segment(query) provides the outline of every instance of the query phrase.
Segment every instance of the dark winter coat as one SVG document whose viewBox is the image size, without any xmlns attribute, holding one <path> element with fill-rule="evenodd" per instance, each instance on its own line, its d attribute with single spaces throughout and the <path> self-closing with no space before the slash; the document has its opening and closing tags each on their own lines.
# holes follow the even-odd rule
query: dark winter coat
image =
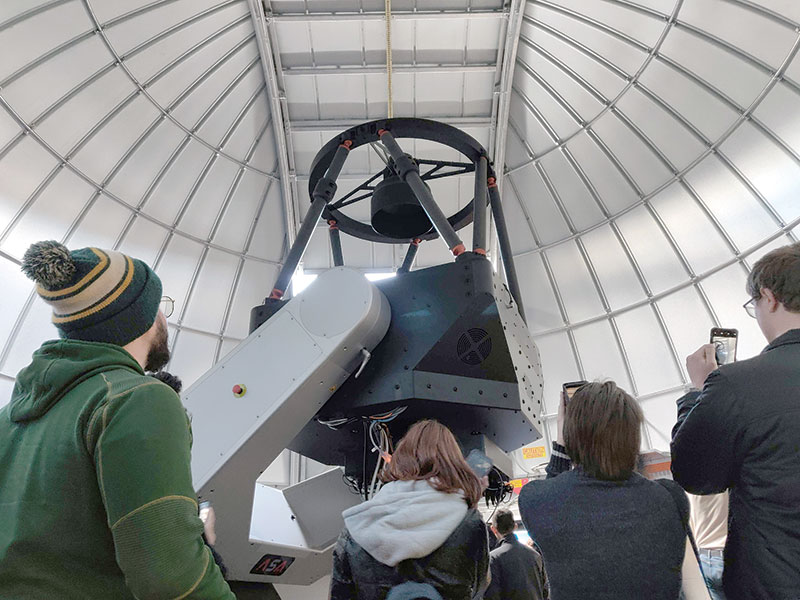
<svg viewBox="0 0 800 600">
<path fill-rule="evenodd" d="M 519 542 L 515 534 L 511 533 L 501 539 L 499 545 L 490 554 L 491 581 L 483 600 L 547 600 L 549 596 L 549 588 L 542 557 L 539 552 Z"/>
<path fill-rule="evenodd" d="M 800 329 L 794 329 L 777 338 L 759 356 L 720 367 L 707 378 L 702 392 L 691 392 L 678 401 L 678 422 L 673 430 L 672 451 L 672 471 L 675 480 L 691 493 L 708 494 L 730 490 L 728 538 L 725 549 L 724 587 L 727 599 L 797 600 L 800 596 Z"/>
<path fill-rule="evenodd" d="M 431 583 L 445 600 L 461 600 L 480 599 L 486 586 L 489 563 L 487 529 L 477 510 L 470 510 L 464 519 L 442 546 L 423 558 L 405 560 L 392 567 L 379 562 L 355 542 L 346 528 L 341 534 L 334 552 L 330 599 L 335 600 L 384 600 L 390 589 L 406 581 Z"/>
</svg>

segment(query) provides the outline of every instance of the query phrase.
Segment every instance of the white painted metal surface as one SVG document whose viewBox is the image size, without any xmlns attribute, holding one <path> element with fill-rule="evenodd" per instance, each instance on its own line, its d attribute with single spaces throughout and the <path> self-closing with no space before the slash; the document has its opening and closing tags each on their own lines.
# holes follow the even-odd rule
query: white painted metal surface
<svg viewBox="0 0 800 600">
<path fill-rule="evenodd" d="M 552 427 L 560 383 L 578 378 L 613 377 L 642 400 L 653 445 L 664 449 L 675 417 L 674 401 L 687 381 L 682 358 L 704 341 L 712 324 L 739 328 L 741 357 L 759 352 L 764 338 L 741 309 L 746 272 L 762 253 L 800 236 L 800 61 L 797 56 L 800 9 L 788 0 L 525 0 L 506 120 L 504 199 L 530 327 L 543 359 L 545 413 Z M 278 160 L 283 128 L 275 119 L 248 0 L 12 0 L 0 2 L 0 273 L 5 287 L 0 302 L 0 404 L 8 399 L 15 375 L 42 340 L 55 336 L 47 311 L 17 268 L 27 245 L 43 238 L 122 249 L 153 264 L 178 307 L 169 325 L 175 358 L 169 367 L 190 384 L 247 337 L 248 310 L 268 293 L 286 250 L 285 173 Z M 291 157 L 297 172 L 297 219 L 305 214 L 308 165 L 319 148 L 341 126 L 383 116 L 386 105 L 382 0 L 272 0 L 272 46 L 284 85 L 283 107 L 291 125 Z M 395 115 L 440 118 L 459 126 L 489 147 L 495 74 L 502 60 L 509 0 L 392 0 Z M 346 264 L 365 270 L 390 270 L 401 262 L 405 250 L 344 238 Z M 433 191 L 449 212 L 464 205 L 473 192 L 471 179 L 438 182 Z M 380 164 L 373 151 L 351 155 L 339 184 L 343 193 Z M 327 236 L 319 230 L 305 259 L 305 269 L 325 270 L 330 264 Z M 451 259 L 435 243 L 422 245 L 419 266 Z M 413 152 L 448 159 L 432 145 L 416 145 Z M 355 204 L 353 214 L 367 219 L 367 211 Z"/>
<path fill-rule="evenodd" d="M 185 392 L 183 401 L 192 416 L 193 442 L 192 466 L 194 483 L 200 500 L 212 502 L 217 515 L 217 548 L 224 557 L 234 580 L 267 581 L 309 584 L 326 573 L 330 565 L 330 548 L 343 525 L 340 512 L 357 501 L 344 484 L 339 468 L 279 491 L 256 482 L 260 475 L 362 362 L 361 349 L 373 350 L 387 332 L 391 316 L 387 298 L 360 273 L 348 268 L 335 268 L 321 275 L 301 296 L 295 297 Z M 271 577 L 249 573 L 266 554 L 295 558 L 294 562 L 282 575 Z"/>
</svg>

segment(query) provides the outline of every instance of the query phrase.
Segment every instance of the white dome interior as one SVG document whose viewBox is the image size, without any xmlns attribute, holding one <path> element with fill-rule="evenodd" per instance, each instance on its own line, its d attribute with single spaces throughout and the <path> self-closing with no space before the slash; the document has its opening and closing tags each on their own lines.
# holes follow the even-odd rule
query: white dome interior
<svg viewBox="0 0 800 600">
<path fill-rule="evenodd" d="M 551 427 L 562 381 L 611 377 L 640 399 L 647 418 L 646 446 L 666 449 L 675 416 L 675 401 L 688 382 L 683 358 L 706 340 L 712 325 L 739 329 L 739 357 L 752 356 L 766 344 L 755 322 L 742 311 L 747 270 L 763 253 L 800 237 L 800 4 L 789 0 L 396 0 L 392 2 L 393 115 L 439 119 L 472 134 L 504 166 L 501 187 L 528 323 L 544 361 L 546 414 Z M 5 288 L 0 300 L 0 404 L 7 401 L 16 374 L 43 340 L 55 336 L 47 308 L 18 268 L 24 251 L 34 240 L 57 239 L 74 248 L 90 245 L 118 249 L 153 264 L 177 306 L 170 325 L 174 356 L 170 368 L 189 384 L 247 335 L 249 309 L 267 296 L 307 208 L 310 162 L 323 144 L 349 125 L 387 116 L 384 0 L 5 0 L 0 6 L 0 268 Z M 391 272 L 401 264 L 406 248 L 342 237 L 346 264 L 373 273 Z M 472 199 L 471 175 L 434 182 L 433 193 L 449 215 Z M 379 154 L 363 148 L 349 159 L 338 184 L 346 191 L 380 167 Z M 326 225 L 321 222 L 302 263 L 307 274 L 332 266 Z M 416 268 L 452 260 L 443 243 L 423 242 Z M 433 158 L 451 159 L 424 141 L 406 150 Z M 355 205 L 352 214 L 367 220 L 366 206 Z"/>
</svg>

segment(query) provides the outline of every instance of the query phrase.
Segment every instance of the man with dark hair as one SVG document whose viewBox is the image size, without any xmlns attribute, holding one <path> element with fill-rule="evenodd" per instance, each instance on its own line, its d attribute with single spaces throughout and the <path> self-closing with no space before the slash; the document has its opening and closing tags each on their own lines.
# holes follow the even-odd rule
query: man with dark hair
<svg viewBox="0 0 800 600">
<path fill-rule="evenodd" d="M 534 549 L 520 543 L 515 533 L 515 520 L 512 512 L 504 508 L 497 508 L 491 528 L 500 543 L 490 554 L 491 581 L 483 600 L 547 600 L 549 596 L 548 582 L 541 554 Z"/>
<path fill-rule="evenodd" d="M 30 247 L 23 258 L 22 272 L 35 281 L 38 295 L 53 308 L 53 321 L 62 339 L 46 342 L 34 353 L 32 362 L 18 374 L 10 403 L 0 410 L 0 598 L 11 600 L 34 598 L 84 599 L 191 598 L 229 600 L 234 598 L 202 539 L 203 528 L 191 480 L 189 420 L 177 394 L 168 386 L 144 373 L 159 370 L 169 359 L 166 318 L 159 309 L 162 289 L 160 280 L 146 264 L 118 252 L 89 248 L 71 251 L 56 242 L 40 242 Z"/>
<path fill-rule="evenodd" d="M 678 400 L 678 421 L 674 428 L 671 447 L 673 476 L 687 491 L 696 494 L 711 494 L 730 490 L 728 536 L 724 552 L 723 586 L 728 599 L 797 600 L 800 596 L 800 406 L 800 242 L 771 251 L 755 263 L 746 285 L 750 298 L 743 308 L 755 319 L 769 344 L 761 354 L 751 359 L 721 366 L 716 363 L 714 345 L 706 344 L 687 358 L 687 367 L 694 389 Z"/>
<path fill-rule="evenodd" d="M 676 600 L 681 584 L 681 567 L 685 553 L 689 513 L 687 500 L 680 486 L 669 480 L 650 481 L 634 472 L 640 445 L 643 414 L 635 399 L 611 381 L 589 383 L 578 389 L 570 399 L 563 393 L 558 410 L 558 430 L 545 480 L 533 480 L 522 488 L 519 498 L 520 514 L 530 536 L 542 550 L 552 596 L 560 600 L 614 600 L 625 599 Z"/>
</svg>

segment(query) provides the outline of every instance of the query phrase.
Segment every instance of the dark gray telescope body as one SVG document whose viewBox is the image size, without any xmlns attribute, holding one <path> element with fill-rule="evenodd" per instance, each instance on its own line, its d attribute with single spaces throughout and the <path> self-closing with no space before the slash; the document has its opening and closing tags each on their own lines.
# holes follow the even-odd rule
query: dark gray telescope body
<svg viewBox="0 0 800 600">
<path fill-rule="evenodd" d="M 392 317 L 388 332 L 372 353 L 371 358 L 358 378 L 350 377 L 291 443 L 291 449 L 322 463 L 344 465 L 349 473 L 358 474 L 363 470 L 364 434 L 360 421 L 333 430 L 319 422 L 340 418 L 377 415 L 404 405 L 408 408 L 389 424 L 395 441 L 416 421 L 426 418 L 436 419 L 447 425 L 456 435 L 465 453 L 474 448 L 484 449 L 484 436 L 505 451 L 511 451 L 542 437 L 541 413 L 542 381 L 539 354 L 507 288 L 493 272 L 491 264 L 484 256 L 467 252 L 458 257 L 455 262 L 401 274 L 375 283 L 390 302 Z"/>
</svg>

